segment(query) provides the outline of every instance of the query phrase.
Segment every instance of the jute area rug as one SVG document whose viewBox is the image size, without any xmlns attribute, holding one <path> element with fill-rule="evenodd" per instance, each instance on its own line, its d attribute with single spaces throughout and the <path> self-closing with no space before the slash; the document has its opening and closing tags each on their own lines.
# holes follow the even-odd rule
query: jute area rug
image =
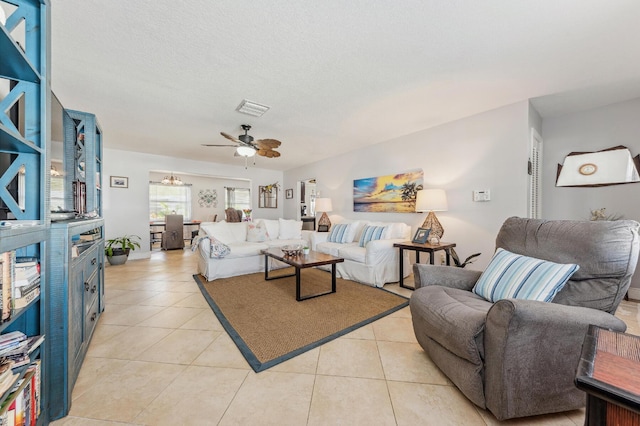
<svg viewBox="0 0 640 426">
<path fill-rule="evenodd" d="M 408 305 L 408 299 L 385 290 L 337 278 L 337 292 L 298 302 L 295 298 L 295 276 L 265 282 L 263 273 L 257 273 L 209 281 L 200 275 L 193 276 L 213 311 L 250 365 L 257 372 L 262 371 L 314 348 L 396 311 Z M 313 294 L 331 290 L 331 274 L 317 269 L 309 268 L 301 271 L 301 295 Z M 269 273 L 285 275 L 293 272 L 293 268 L 288 268 Z"/>
</svg>

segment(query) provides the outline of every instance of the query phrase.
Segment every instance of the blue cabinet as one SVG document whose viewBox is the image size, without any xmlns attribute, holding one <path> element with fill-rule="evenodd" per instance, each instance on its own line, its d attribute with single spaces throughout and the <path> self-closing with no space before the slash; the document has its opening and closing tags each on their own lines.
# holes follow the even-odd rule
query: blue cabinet
<svg viewBox="0 0 640 426">
<path fill-rule="evenodd" d="M 50 416 L 52 420 L 66 416 L 70 408 L 72 391 L 94 330 L 100 315 L 104 308 L 104 258 L 103 219 L 56 222 L 51 225 L 51 258 L 58 260 L 49 267 L 48 303 L 57 309 L 52 309 L 48 323 L 47 334 L 51 349 L 48 362 L 50 387 L 49 402 Z M 89 236 L 90 240 L 82 240 L 83 236 Z"/>
<path fill-rule="evenodd" d="M 92 213 L 102 217 L 102 187 L 101 183 L 102 173 L 102 130 L 95 115 L 90 113 L 65 109 L 63 116 L 64 138 L 64 153 L 66 209 L 76 211 L 80 213 Z"/>
<path fill-rule="evenodd" d="M 50 19 L 49 0 L 11 0 L 12 8 L 4 24 L 0 22 L 0 77 L 3 87 L 9 87 L 7 95 L 0 93 L 0 222 L 0 253 L 15 251 L 17 255 L 21 255 L 39 258 L 41 269 L 41 294 L 24 309 L 14 310 L 8 320 L 0 325 L 0 332 L 21 331 L 28 335 L 46 334 L 49 311 L 46 293 L 49 264 L 48 250 L 49 212 L 49 155 L 47 145 L 50 136 L 50 73 L 49 69 L 50 57 Z M 45 338 L 45 343 L 33 354 L 42 360 L 40 414 L 38 424 L 48 424 L 48 405 L 47 372 L 48 342 Z"/>
</svg>

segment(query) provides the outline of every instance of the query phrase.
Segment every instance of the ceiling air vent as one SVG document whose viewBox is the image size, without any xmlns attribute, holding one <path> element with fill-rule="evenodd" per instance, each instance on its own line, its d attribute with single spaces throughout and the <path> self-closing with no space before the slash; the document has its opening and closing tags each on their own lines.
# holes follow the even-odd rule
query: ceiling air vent
<svg viewBox="0 0 640 426">
<path fill-rule="evenodd" d="M 244 99 L 239 105 L 236 109 L 236 111 L 253 116 L 258 117 L 262 116 L 266 112 L 270 109 L 270 107 L 263 105 Z"/>
</svg>

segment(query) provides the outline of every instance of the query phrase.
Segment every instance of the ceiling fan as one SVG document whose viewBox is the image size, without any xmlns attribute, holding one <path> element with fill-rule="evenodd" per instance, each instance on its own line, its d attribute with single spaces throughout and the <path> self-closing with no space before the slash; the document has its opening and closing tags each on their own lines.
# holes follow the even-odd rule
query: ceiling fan
<svg viewBox="0 0 640 426">
<path fill-rule="evenodd" d="M 236 147 L 236 156 L 250 157 L 256 155 L 263 156 L 269 158 L 275 158 L 281 155 L 275 148 L 277 148 L 281 145 L 280 141 L 273 139 L 263 139 L 256 140 L 251 136 L 247 134 L 251 127 L 250 125 L 244 124 L 241 126 L 244 131 L 244 135 L 240 135 L 236 138 L 224 132 L 219 133 L 224 137 L 236 143 L 236 145 L 220 144 L 202 144 L 203 146 L 218 147 Z"/>
</svg>

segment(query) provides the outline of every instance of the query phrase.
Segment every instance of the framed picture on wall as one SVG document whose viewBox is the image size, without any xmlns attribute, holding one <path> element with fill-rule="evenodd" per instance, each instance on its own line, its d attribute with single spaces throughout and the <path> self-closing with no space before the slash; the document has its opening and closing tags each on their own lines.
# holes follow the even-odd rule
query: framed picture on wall
<svg viewBox="0 0 640 426">
<path fill-rule="evenodd" d="M 286 199 L 292 199 L 293 197 L 293 189 L 286 189 L 285 194 Z"/>
<path fill-rule="evenodd" d="M 110 179 L 110 185 L 111 187 L 120 188 L 128 188 L 128 177 L 115 176 L 111 176 Z"/>
</svg>

